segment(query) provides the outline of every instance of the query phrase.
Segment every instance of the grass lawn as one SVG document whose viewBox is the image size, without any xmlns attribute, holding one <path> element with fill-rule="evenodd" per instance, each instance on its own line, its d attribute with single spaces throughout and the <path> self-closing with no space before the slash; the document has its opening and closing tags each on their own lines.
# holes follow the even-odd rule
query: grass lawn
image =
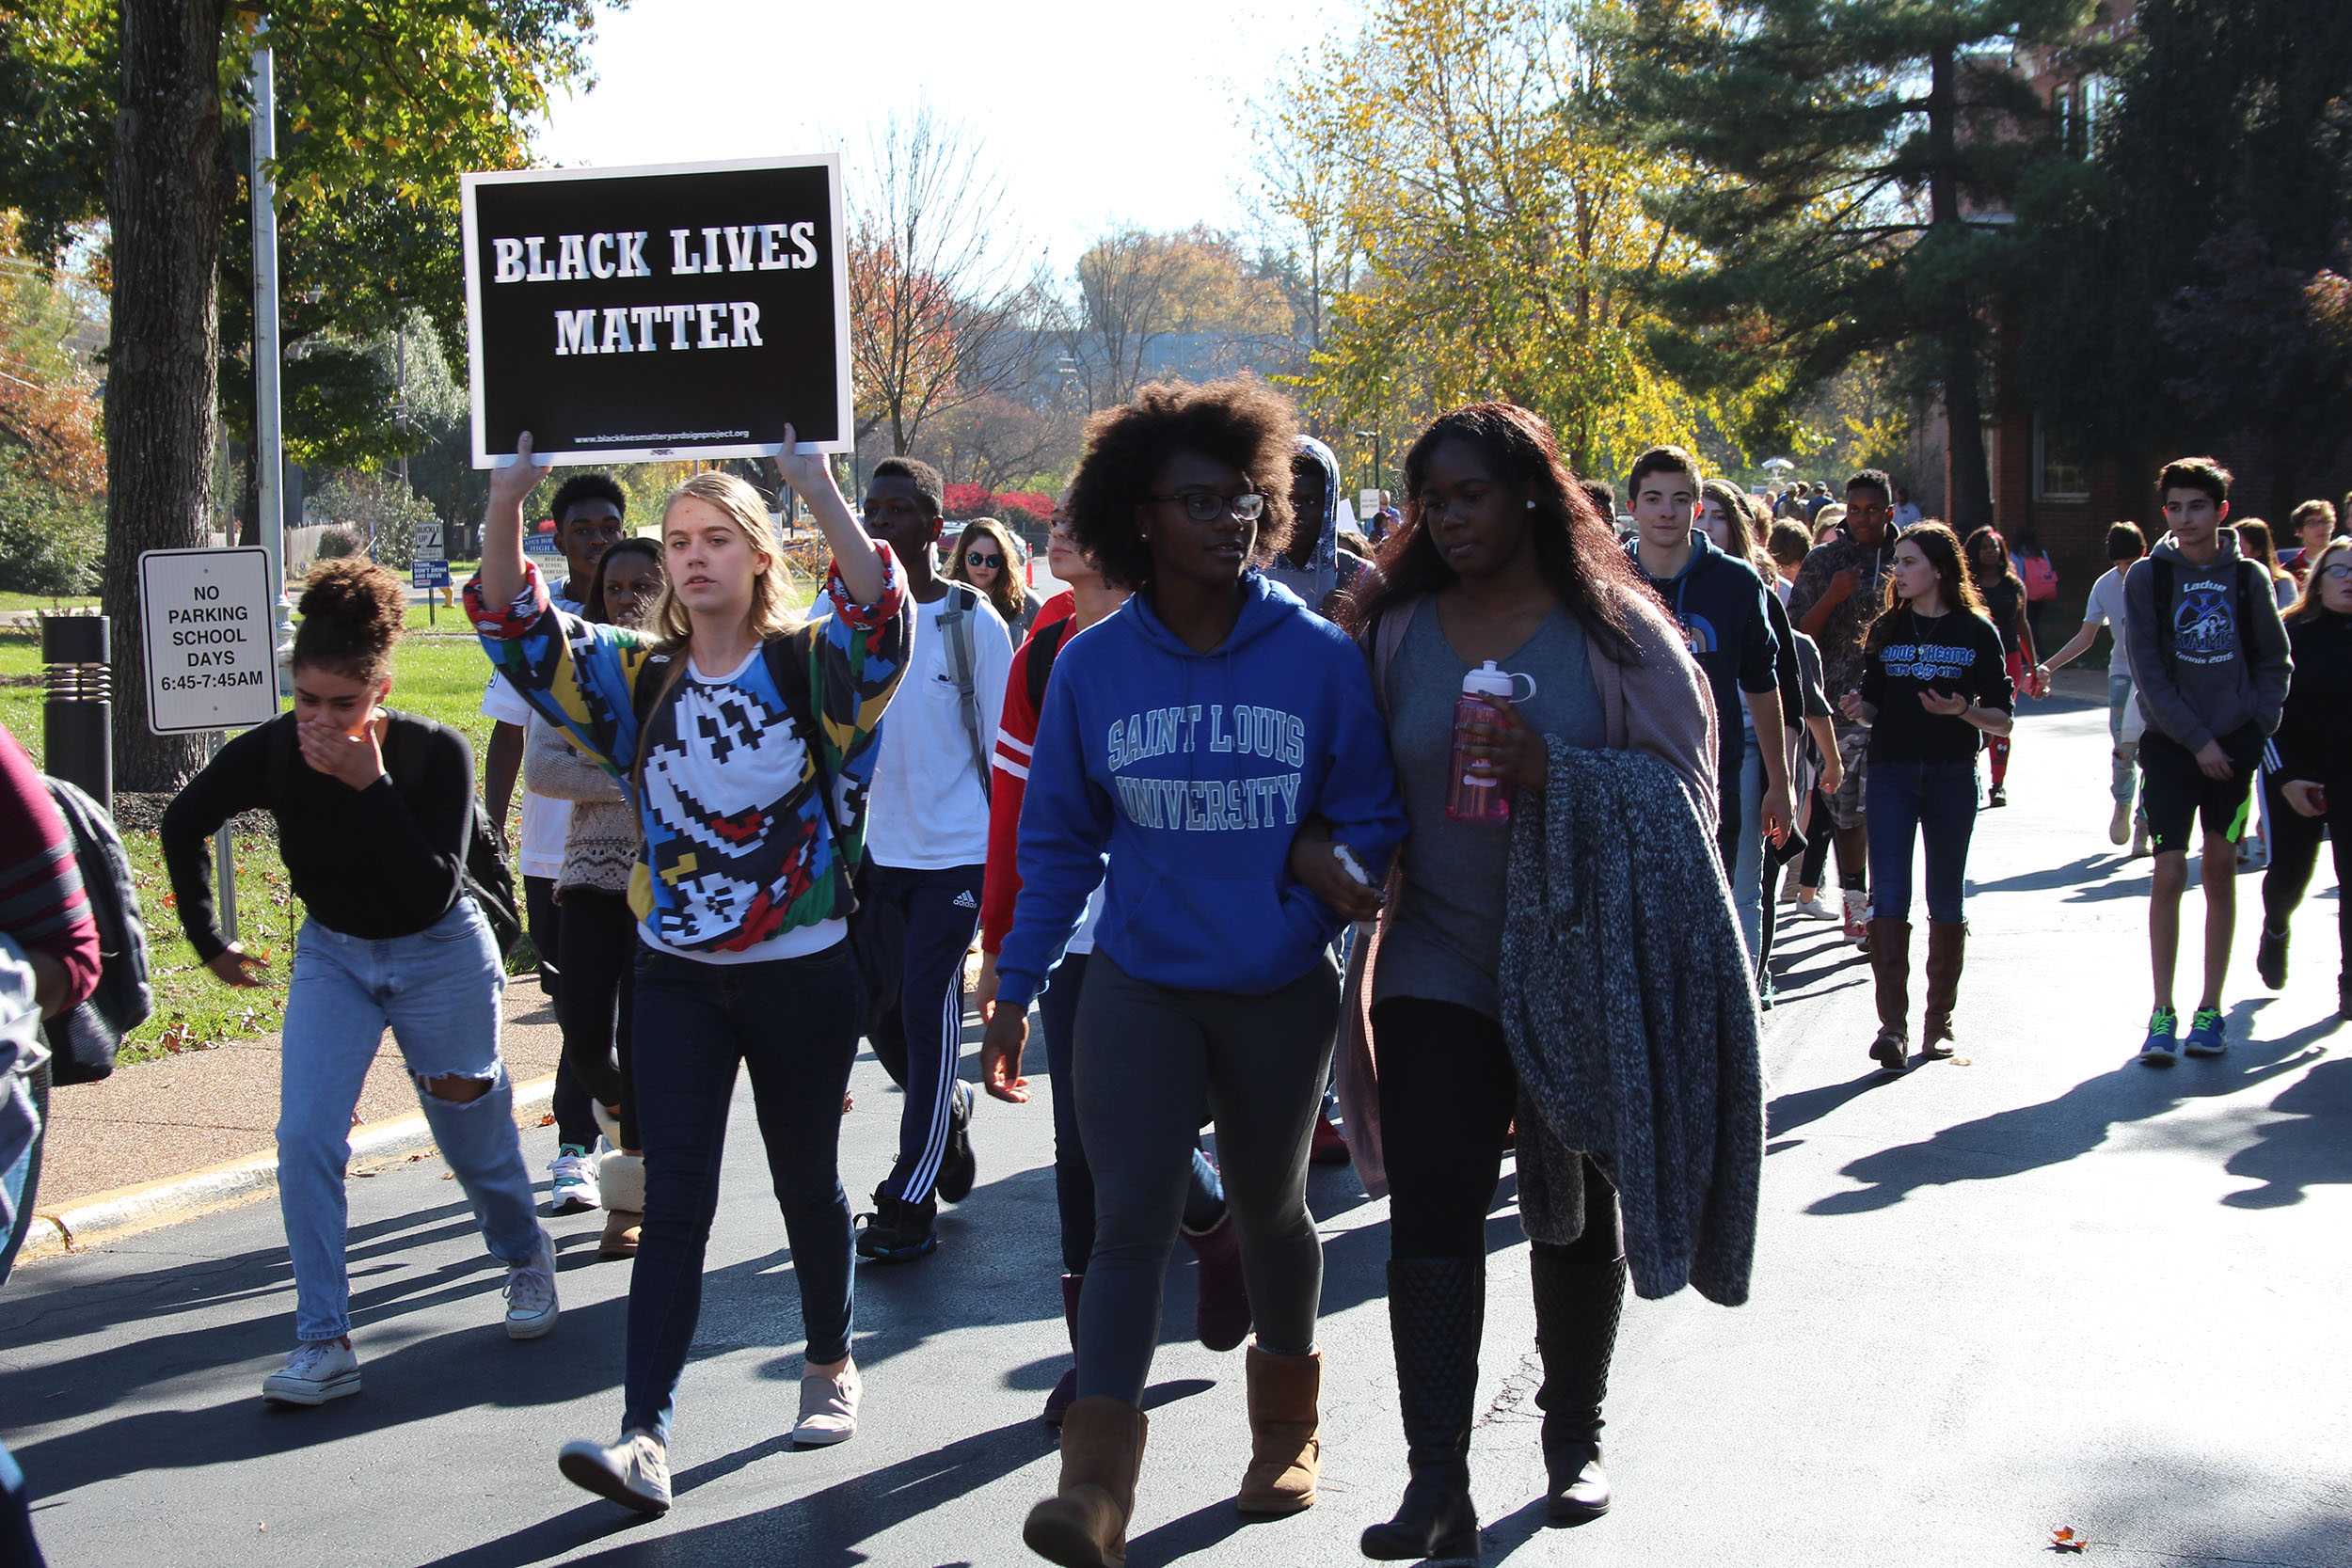
<svg viewBox="0 0 2352 1568">
<path fill-rule="evenodd" d="M 119 1060 L 128 1063 L 275 1033 L 279 1025 L 301 910 L 265 827 L 233 832 L 240 939 L 248 949 L 267 956 L 272 980 L 266 987 L 231 990 L 204 970 L 181 930 L 154 823 L 160 803 L 144 797 L 118 800 L 122 833 L 148 927 L 155 998 L 154 1016 L 126 1038 Z M 493 723 L 479 711 L 490 666 L 471 636 L 406 638 L 396 650 L 391 706 L 449 724 L 466 735 L 480 764 Z M 35 630 L 0 627 L 0 719 L 39 764 L 42 755 L 39 643 Z M 510 848 L 518 816 L 508 822 Z"/>
<path fill-rule="evenodd" d="M 54 597 L 44 594 L 7 592 L 0 592 L 0 611 L 35 610 L 81 608 L 94 608 L 98 602 L 95 596 L 74 596 Z"/>
</svg>

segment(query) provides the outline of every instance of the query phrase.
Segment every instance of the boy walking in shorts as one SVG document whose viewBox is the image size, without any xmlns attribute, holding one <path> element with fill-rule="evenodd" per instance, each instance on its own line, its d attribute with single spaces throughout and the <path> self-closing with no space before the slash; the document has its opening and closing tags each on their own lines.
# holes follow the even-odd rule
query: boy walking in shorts
<svg viewBox="0 0 2352 1568">
<path fill-rule="evenodd" d="M 2234 927 L 2235 846 L 2244 833 L 2264 742 L 2279 724 L 2292 668 L 2288 644 L 2268 577 L 2237 553 L 2235 530 L 2224 527 L 2232 475 L 2210 458 L 2190 456 L 2169 463 L 2157 479 L 2168 535 L 2125 575 L 2126 649 L 2146 728 L 2139 752 L 2144 803 L 2154 859 L 2149 922 L 2154 1005 L 2138 1062 L 2169 1068 L 2176 1058 L 2173 987 L 2191 823 L 2201 822 L 2205 913 L 2204 986 L 2183 1049 L 2192 1056 L 2219 1056 L 2228 1045 L 2219 1004 Z"/>
</svg>

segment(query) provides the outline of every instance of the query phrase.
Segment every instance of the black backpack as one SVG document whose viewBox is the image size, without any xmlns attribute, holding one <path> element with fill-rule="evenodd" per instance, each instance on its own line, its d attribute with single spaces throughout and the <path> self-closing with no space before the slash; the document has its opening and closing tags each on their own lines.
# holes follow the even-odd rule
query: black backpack
<svg viewBox="0 0 2352 1568">
<path fill-rule="evenodd" d="M 1027 656 L 1025 666 L 1025 687 L 1032 711 L 1041 716 L 1044 697 L 1053 665 L 1057 657 L 1058 650 L 1072 625 L 1073 618 L 1067 616 L 1033 632 L 1029 640 Z"/>
<path fill-rule="evenodd" d="M 462 876 L 463 888 L 480 909 L 494 938 L 502 963 L 521 940 L 524 928 L 515 896 L 513 878 L 501 835 L 478 796 L 470 800 L 469 832 Z M 273 803 L 285 800 L 299 745 L 290 715 L 277 721 L 280 729 L 271 736 L 268 763 L 268 793 Z M 396 787 L 416 783 L 412 768 L 421 759 L 404 747 L 389 746 L 385 763 Z"/>
<path fill-rule="evenodd" d="M 152 1000 L 146 930 L 126 850 L 110 816 L 92 798 L 68 781 L 47 776 L 46 784 L 72 834 L 75 861 L 99 939 L 102 967 L 98 987 L 88 999 L 45 1026 L 52 1083 L 60 1085 L 100 1081 L 111 1075 L 121 1038 L 151 1015 Z"/>
</svg>

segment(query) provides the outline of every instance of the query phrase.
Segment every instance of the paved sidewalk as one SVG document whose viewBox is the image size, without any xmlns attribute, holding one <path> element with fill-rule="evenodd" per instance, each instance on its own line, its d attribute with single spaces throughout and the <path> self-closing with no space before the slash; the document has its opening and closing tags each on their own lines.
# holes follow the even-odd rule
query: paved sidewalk
<svg viewBox="0 0 2352 1568">
<path fill-rule="evenodd" d="M 278 1108 L 279 1042 L 273 1037 L 120 1068 L 106 1081 L 55 1090 L 36 1211 L 51 1214 L 111 1190 L 177 1177 L 270 1150 Z M 554 1015 L 532 977 L 509 980 L 501 1043 L 511 1078 L 518 1085 L 551 1074 L 561 1053 Z M 417 1112 L 419 1102 L 397 1049 L 388 1034 L 366 1081 L 354 1131 Z M 524 1119 L 535 1124 L 544 1109 L 533 1106 Z"/>
</svg>

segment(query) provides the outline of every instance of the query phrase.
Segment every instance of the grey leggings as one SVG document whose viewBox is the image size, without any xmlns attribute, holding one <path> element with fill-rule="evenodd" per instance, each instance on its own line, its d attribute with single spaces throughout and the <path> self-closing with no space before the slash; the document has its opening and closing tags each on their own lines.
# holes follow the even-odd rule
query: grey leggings
<svg viewBox="0 0 2352 1568">
<path fill-rule="evenodd" d="M 1311 1138 L 1329 1061 L 1339 1006 L 1340 979 L 1327 954 L 1290 985 L 1263 997 L 1173 990 L 1135 979 L 1099 950 L 1089 959 L 1080 1002 L 1074 1088 L 1081 1136 L 1096 1187 L 1096 1233 L 1079 1309 L 1077 1393 L 1140 1403 L 1158 1334 L 1164 1274 L 1184 1209 L 1200 1109 L 1205 1101 L 1215 1116 L 1217 1154 L 1261 1346 L 1274 1354 L 1301 1354 L 1312 1350 L 1322 1275 L 1322 1247 L 1304 1196 Z"/>
</svg>

